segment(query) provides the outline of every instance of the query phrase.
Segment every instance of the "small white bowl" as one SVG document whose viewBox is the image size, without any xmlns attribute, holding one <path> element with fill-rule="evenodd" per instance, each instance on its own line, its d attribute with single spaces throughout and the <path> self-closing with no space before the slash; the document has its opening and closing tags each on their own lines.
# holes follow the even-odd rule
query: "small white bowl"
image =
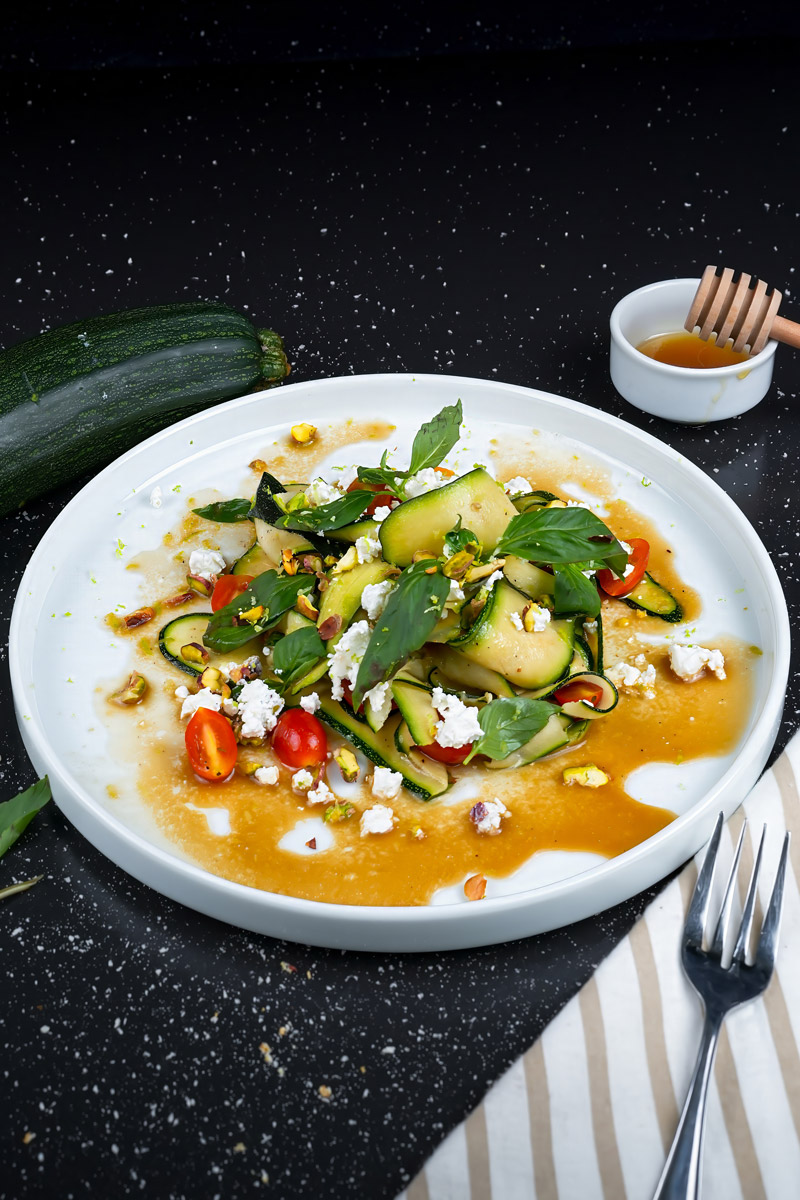
<svg viewBox="0 0 800 1200">
<path fill-rule="evenodd" d="M 615 387 L 626 400 L 643 411 L 676 422 L 698 425 L 739 415 L 754 407 L 766 394 L 771 383 L 777 342 L 770 340 L 762 351 L 749 361 L 716 368 L 685 368 L 662 363 L 637 350 L 636 346 L 651 336 L 682 330 L 700 280 L 690 278 L 656 282 L 630 293 L 617 303 L 611 314 L 610 374 Z"/>
</svg>

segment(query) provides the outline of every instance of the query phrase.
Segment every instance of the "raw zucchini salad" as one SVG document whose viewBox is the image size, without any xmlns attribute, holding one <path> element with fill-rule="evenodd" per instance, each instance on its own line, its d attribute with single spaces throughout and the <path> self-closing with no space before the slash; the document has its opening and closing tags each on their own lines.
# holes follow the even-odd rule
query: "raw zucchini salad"
<svg viewBox="0 0 800 1200">
<path fill-rule="evenodd" d="M 298 480 L 278 479 L 264 460 L 253 462 L 255 491 L 191 509 L 195 543 L 178 550 L 186 572 L 184 588 L 116 621 L 117 628 L 151 635 L 152 664 L 139 663 L 113 701 L 132 710 L 148 698 L 157 661 L 169 665 L 160 689 L 171 705 L 170 727 L 141 769 L 141 789 L 158 808 L 161 825 L 209 869 L 266 889 L 350 903 L 425 903 L 447 887 L 471 901 L 491 894 L 491 878 L 510 874 L 538 849 L 579 849 L 611 856 L 658 831 L 674 814 L 634 800 L 623 787 L 629 770 L 643 762 L 724 751 L 738 733 L 736 690 L 743 675 L 717 646 L 699 646 L 682 627 L 684 597 L 661 541 L 628 510 L 624 532 L 584 503 L 542 487 L 535 468 L 504 481 L 482 463 L 459 475 L 442 465 L 460 440 L 461 402 L 435 415 L 416 432 L 409 461 L 401 465 L 387 449 L 376 462 L 343 465 Z M 250 531 L 252 544 L 234 560 L 220 550 L 222 529 L 232 524 Z M 294 469 L 315 447 L 317 430 L 297 424 L 290 433 Z M 718 728 L 698 740 L 699 727 L 712 707 Z"/>
</svg>

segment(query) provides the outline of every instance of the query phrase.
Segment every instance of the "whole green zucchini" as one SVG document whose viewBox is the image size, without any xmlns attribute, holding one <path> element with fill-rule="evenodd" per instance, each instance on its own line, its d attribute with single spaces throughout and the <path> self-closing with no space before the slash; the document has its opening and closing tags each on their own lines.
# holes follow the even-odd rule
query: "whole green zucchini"
<svg viewBox="0 0 800 1200">
<path fill-rule="evenodd" d="M 280 336 L 269 330 L 256 330 L 248 319 L 226 305 L 213 302 L 191 302 L 136 309 L 100 316 L 49 331 L 0 352 L 0 516 L 13 511 L 30 499 L 107 462 L 151 434 L 218 401 L 280 382 L 290 372 Z"/>
</svg>

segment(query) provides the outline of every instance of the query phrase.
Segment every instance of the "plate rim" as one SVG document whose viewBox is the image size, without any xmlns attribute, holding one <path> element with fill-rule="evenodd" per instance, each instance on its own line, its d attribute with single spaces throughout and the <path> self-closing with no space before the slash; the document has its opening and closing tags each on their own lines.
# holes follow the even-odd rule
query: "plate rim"
<svg viewBox="0 0 800 1200">
<path fill-rule="evenodd" d="M 758 560 L 772 605 L 769 623 L 775 636 L 776 650 L 772 683 L 760 714 L 726 771 L 692 808 L 655 835 L 615 857 L 560 880 L 506 895 L 485 898 L 480 905 L 481 921 L 532 907 L 537 897 L 556 903 L 586 890 L 587 883 L 602 888 L 606 877 L 628 867 L 632 874 L 653 852 L 653 843 L 666 847 L 682 843 L 690 826 L 710 830 L 724 790 L 761 756 L 759 775 L 772 747 L 779 728 L 789 671 L 790 627 L 786 602 L 774 564 L 752 523 L 726 491 L 693 461 L 667 443 L 627 421 L 580 401 L 535 387 L 475 377 L 421 372 L 375 372 L 295 381 L 285 387 L 318 390 L 345 385 L 361 387 L 393 381 L 453 388 L 475 385 L 529 397 L 625 431 L 660 455 L 668 455 L 675 467 L 712 492 L 748 542 L 749 552 Z M 250 905 L 264 912 L 353 924 L 430 924 L 448 931 L 453 924 L 474 923 L 474 907 L 461 904 L 383 906 L 333 903 L 271 892 L 219 876 L 158 846 L 123 822 L 90 793 L 54 753 L 49 754 L 43 721 L 23 718 L 20 702 L 25 693 L 20 638 L 27 588 L 48 545 L 86 497 L 126 463 L 148 449 L 189 429 L 262 400 L 269 392 L 259 391 L 214 405 L 173 424 L 131 447 L 92 477 L 67 503 L 39 540 L 22 575 L 13 606 L 9 634 L 9 667 L 16 717 L 30 758 L 32 747 L 77 806 L 102 825 L 112 838 L 132 842 L 134 850 L 187 882 Z M 198 906 L 148 882 L 154 889 L 194 908 Z M 674 869 L 671 865 L 651 879 L 651 887 Z M 93 845 L 97 844 L 66 811 L 67 817 Z M 470 945 L 484 945 L 507 937 L 463 942 Z M 135 873 L 98 847 L 128 874 Z M 602 904 L 583 915 L 604 911 L 608 904 Z M 264 419 L 267 427 L 286 423 Z M 545 925 L 550 929 L 563 927 L 563 922 Z M 240 920 L 221 919 L 244 928 Z M 574 439 L 587 445 L 579 433 Z M 696 843 L 699 850 L 707 834 Z"/>
</svg>

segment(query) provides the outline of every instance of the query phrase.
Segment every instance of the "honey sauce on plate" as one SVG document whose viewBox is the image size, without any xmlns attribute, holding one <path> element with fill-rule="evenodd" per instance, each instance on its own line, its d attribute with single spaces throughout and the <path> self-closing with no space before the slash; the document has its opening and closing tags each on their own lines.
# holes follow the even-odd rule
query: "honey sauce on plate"
<svg viewBox="0 0 800 1200">
<path fill-rule="evenodd" d="M 165 662 L 157 649 L 159 619 L 137 630 L 131 641 L 133 665 L 147 677 L 150 687 L 145 702 L 126 712 L 107 700 L 112 688 L 100 689 L 97 696 L 112 737 L 112 752 L 129 764 L 139 795 L 162 834 L 182 856 L 223 877 L 270 892 L 335 903 L 384 906 L 428 904 L 439 889 L 462 885 L 467 878 L 481 873 L 489 879 L 511 876 L 538 851 L 579 851 L 613 858 L 653 835 L 674 819 L 674 812 L 640 801 L 626 790 L 626 781 L 635 769 L 650 762 L 677 764 L 696 758 L 726 754 L 735 747 L 747 723 L 753 650 L 731 638 L 717 637 L 711 643 L 725 653 L 726 680 L 708 675 L 690 684 L 678 679 L 668 665 L 668 646 L 652 642 L 653 633 L 666 635 L 674 628 L 610 598 L 602 605 L 606 665 L 644 655 L 657 674 L 652 696 L 621 690 L 618 707 L 590 725 L 582 742 L 535 764 L 507 771 L 478 767 L 454 768 L 453 792 L 427 803 L 403 789 L 390 801 L 378 801 L 369 790 L 370 765 L 363 767 L 357 784 L 345 785 L 331 762 L 326 777 L 335 797 L 350 802 L 355 814 L 336 823 L 323 821 L 326 804 L 312 806 L 290 788 L 291 771 L 283 768 L 277 786 L 261 786 L 243 772 L 248 764 L 274 765 L 270 746 L 242 749 L 240 766 L 226 784 L 203 784 L 188 767 L 175 687 L 192 680 Z M 651 542 L 650 572 L 680 601 L 688 622 L 700 614 L 700 597 L 678 576 L 665 535 L 623 501 L 612 498 L 604 469 L 572 464 L 572 476 L 604 500 L 609 527 L 621 538 L 645 537 Z M 143 575 L 143 603 L 152 600 L 155 581 L 173 572 L 176 586 L 183 570 L 175 555 L 218 537 L 216 528 L 189 516 L 165 540 L 165 545 L 135 559 Z M 505 460 L 498 450 L 494 465 L 501 479 L 524 473 L 536 487 L 558 492 L 564 469 L 538 461 Z M 376 461 L 392 427 L 352 425 L 320 438 L 318 461 L 333 448 L 368 437 L 376 439 Z M 478 833 L 468 814 L 477 800 L 497 797 L 510 811 L 496 837 Z M 396 825 L 390 833 L 361 836 L 359 814 L 377 802 L 391 805 Z M 609 783 L 595 789 L 563 783 L 564 769 L 594 763 L 609 776 Z M 280 469 L 293 477 L 305 477 L 315 461 L 282 445 Z M 261 450 L 262 457 L 277 469 L 277 452 Z M 343 743 L 327 728 L 330 751 Z M 219 661 L 247 657 L 251 647 Z M 109 788 L 109 808 L 121 803 Z M 196 611 L 207 610 L 207 601 L 197 600 Z"/>
<path fill-rule="evenodd" d="M 665 364 L 687 368 L 711 369 L 746 362 L 750 356 L 746 353 L 734 351 L 730 343 L 719 347 L 713 339 L 703 340 L 696 333 L 683 330 L 651 336 L 637 345 L 636 349 L 643 354 Z"/>
</svg>

